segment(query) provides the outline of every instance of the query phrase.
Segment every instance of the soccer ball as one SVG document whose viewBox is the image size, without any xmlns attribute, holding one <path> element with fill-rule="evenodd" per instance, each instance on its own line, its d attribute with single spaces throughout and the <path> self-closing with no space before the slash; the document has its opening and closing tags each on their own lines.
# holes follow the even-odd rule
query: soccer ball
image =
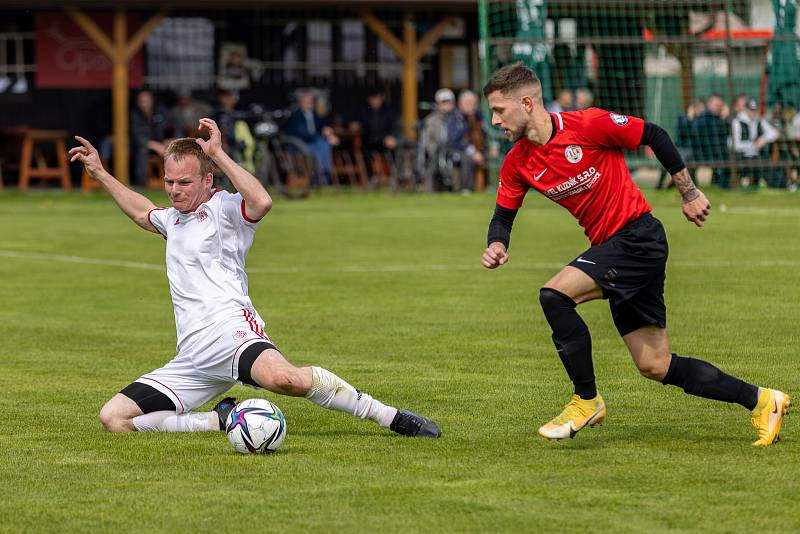
<svg viewBox="0 0 800 534">
<path fill-rule="evenodd" d="M 235 450 L 241 453 L 271 453 L 278 449 L 286 436 L 286 424 L 284 416 L 279 408 L 268 400 L 255 398 L 242 401 L 231 411 L 226 420 L 226 431 L 228 438 Z"/>
</svg>

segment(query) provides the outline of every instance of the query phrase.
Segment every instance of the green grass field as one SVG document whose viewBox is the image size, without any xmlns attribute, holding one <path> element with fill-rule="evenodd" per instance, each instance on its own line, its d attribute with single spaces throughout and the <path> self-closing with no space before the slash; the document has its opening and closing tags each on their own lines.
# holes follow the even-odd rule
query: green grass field
<svg viewBox="0 0 800 534">
<path fill-rule="evenodd" d="M 289 434 L 277 455 L 236 455 L 222 433 L 114 435 L 101 431 L 96 415 L 106 400 L 138 376 L 169 361 L 175 348 L 173 314 L 163 265 L 164 240 L 136 228 L 104 195 L 0 194 L 0 532 L 333 532 L 469 532 L 800 531 L 800 419 L 786 418 L 781 444 L 756 450 L 747 410 L 694 397 L 640 378 L 615 331 L 605 301 L 580 307 L 592 331 L 598 385 L 608 404 L 608 422 L 562 443 L 538 439 L 535 428 L 558 412 L 571 391 L 537 302 L 538 288 L 588 244 L 567 212 L 532 194 L 515 225 L 509 265 L 494 272 L 479 267 L 493 197 L 328 194 L 305 201 L 279 200 L 260 228 L 248 260 L 251 295 L 277 345 L 296 364 L 321 364 L 391 405 L 415 409 L 436 419 L 444 430 L 441 441 L 404 439 L 369 423 L 318 408 L 304 400 L 268 395 L 286 414 Z M 699 230 L 682 219 L 677 193 L 647 191 L 647 196 L 667 228 L 671 249 L 666 295 L 673 351 L 704 358 L 749 381 L 783 389 L 800 400 L 798 335 L 800 291 L 800 196 L 765 191 L 757 194 L 709 192 L 714 208 L 709 226 Z M 237 386 L 231 392 L 244 399 L 260 394 Z"/>
</svg>

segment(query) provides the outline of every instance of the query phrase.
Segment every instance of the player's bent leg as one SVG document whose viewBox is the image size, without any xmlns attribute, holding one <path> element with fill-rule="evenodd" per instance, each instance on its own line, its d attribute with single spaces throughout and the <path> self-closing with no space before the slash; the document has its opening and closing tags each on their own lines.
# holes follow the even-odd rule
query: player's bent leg
<svg viewBox="0 0 800 534">
<path fill-rule="evenodd" d="M 622 337 L 642 375 L 667 385 L 673 385 L 683 388 L 686 393 L 714 400 L 739 404 L 751 411 L 751 424 L 756 428 L 759 438 L 752 444 L 758 446 L 768 446 L 777 442 L 784 415 L 788 413 L 791 403 L 790 397 L 781 391 L 765 388 L 760 388 L 725 373 L 710 363 L 690 357 L 685 357 L 669 352 L 669 345 L 666 330 L 657 326 L 644 326 Z"/>
<path fill-rule="evenodd" d="M 666 329 L 653 325 L 649 325 L 640 328 L 622 337 L 638 370 L 643 376 L 652 380 L 662 381 L 667 374 L 672 356 L 669 350 L 669 344 Z"/>
<path fill-rule="evenodd" d="M 277 393 L 295 396 L 303 396 L 310 401 L 325 408 L 343 412 L 364 419 L 370 419 L 379 425 L 401 434 L 422 437 L 439 437 L 441 433 L 438 426 L 430 419 L 385 405 L 370 395 L 357 389 L 333 373 L 320 367 L 296 367 L 286 360 L 274 346 L 266 343 L 259 343 L 247 348 L 241 356 L 239 362 L 239 380 L 256 385 Z"/>
<path fill-rule="evenodd" d="M 603 294 L 602 289 L 591 277 L 581 270 L 571 266 L 565 266 L 543 286 L 546 288 L 554 289 L 570 297 L 577 305 L 586 302 L 602 298 Z"/>
<path fill-rule="evenodd" d="M 288 362 L 276 348 L 272 347 L 261 350 L 247 373 L 242 367 L 249 357 L 248 348 L 240 359 L 240 380 L 247 382 L 248 376 L 258 385 L 272 392 L 295 397 L 305 396 L 311 388 L 313 379 L 311 367 L 299 368 Z M 257 346 L 256 350 L 262 348 Z"/>
<path fill-rule="evenodd" d="M 103 406 L 99 414 L 99 419 L 104 429 L 110 432 L 126 432 L 137 431 L 133 423 L 133 418 L 143 414 L 142 410 L 132 399 L 121 393 L 117 393 Z"/>
<path fill-rule="evenodd" d="M 198 412 L 176 413 L 176 407 L 172 400 L 164 394 L 151 386 L 138 382 L 133 382 L 107 402 L 100 412 L 100 420 L 105 429 L 114 432 L 147 431 L 182 432 L 215 431 L 221 429 L 215 412 Z"/>
</svg>

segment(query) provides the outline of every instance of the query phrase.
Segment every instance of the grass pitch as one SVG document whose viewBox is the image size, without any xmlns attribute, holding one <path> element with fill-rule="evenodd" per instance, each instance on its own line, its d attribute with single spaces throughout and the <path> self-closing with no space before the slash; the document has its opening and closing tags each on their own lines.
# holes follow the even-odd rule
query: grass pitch
<svg viewBox="0 0 800 534">
<path fill-rule="evenodd" d="M 580 307 L 592 332 L 598 385 L 609 407 L 606 425 L 559 443 L 538 439 L 535 428 L 559 412 L 571 392 L 537 303 L 538 287 L 588 245 L 579 228 L 565 211 L 532 194 L 515 223 L 509 265 L 491 273 L 478 266 L 494 201 L 489 197 L 328 194 L 297 202 L 280 199 L 261 225 L 248 260 L 251 296 L 277 346 L 296 364 L 321 364 L 391 405 L 413 409 L 437 419 L 444 431 L 441 441 L 404 439 L 369 423 L 321 409 L 305 401 L 260 393 L 278 404 L 286 415 L 289 433 L 278 454 L 261 457 L 236 455 L 222 433 L 114 435 L 101 431 L 95 415 L 106 400 L 138 376 L 169 361 L 174 351 L 174 321 L 163 264 L 164 240 L 135 227 L 105 195 L 0 194 L 0 420 L 0 532 L 228 532 L 563 531 L 798 531 L 800 520 L 796 507 L 800 481 L 800 421 L 785 419 L 780 445 L 754 450 L 748 412 L 740 407 L 699 399 L 639 377 L 613 327 L 605 301 Z M 666 294 L 673 351 L 707 359 L 746 380 L 783 389 L 800 401 L 797 306 L 800 299 L 800 196 L 770 192 L 737 194 L 709 192 L 714 208 L 708 227 L 697 229 L 683 219 L 675 192 L 646 192 L 656 215 L 665 223 L 671 247 Z M 237 386 L 231 393 L 245 399 L 260 394 Z"/>
</svg>

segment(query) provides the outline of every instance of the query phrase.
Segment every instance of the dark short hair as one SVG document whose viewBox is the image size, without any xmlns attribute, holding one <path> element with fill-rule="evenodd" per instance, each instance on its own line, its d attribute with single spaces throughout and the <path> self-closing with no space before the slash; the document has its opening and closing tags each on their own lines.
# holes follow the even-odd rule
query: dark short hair
<svg viewBox="0 0 800 534">
<path fill-rule="evenodd" d="M 172 141 L 168 146 L 163 157 L 165 161 L 171 157 L 177 162 L 181 161 L 188 156 L 194 156 L 199 160 L 201 174 L 203 178 L 208 174 L 213 172 L 213 162 L 196 141 L 195 138 L 180 138 Z"/>
<path fill-rule="evenodd" d="M 489 79 L 483 89 L 483 93 L 485 97 L 497 91 L 506 94 L 520 88 L 531 85 L 541 91 L 541 84 L 539 80 L 532 69 L 526 66 L 521 61 L 505 66 L 496 71 Z"/>
</svg>

